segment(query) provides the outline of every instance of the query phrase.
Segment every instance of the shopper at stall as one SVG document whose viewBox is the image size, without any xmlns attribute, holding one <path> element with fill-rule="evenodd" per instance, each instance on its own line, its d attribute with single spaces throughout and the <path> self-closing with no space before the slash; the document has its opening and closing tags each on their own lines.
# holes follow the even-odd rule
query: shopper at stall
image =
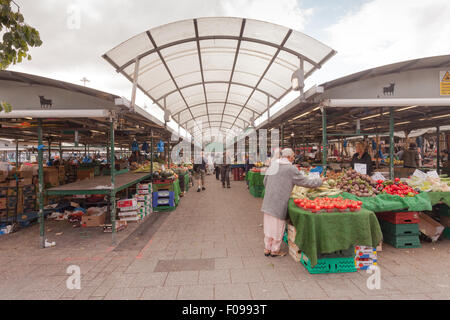
<svg viewBox="0 0 450 320">
<path fill-rule="evenodd" d="M 194 163 L 193 169 L 194 173 L 194 178 L 197 180 L 198 186 L 197 192 L 201 192 L 201 190 L 206 190 L 205 185 L 205 179 L 207 164 L 207 162 L 204 156 L 203 151 L 201 154 L 201 162 L 199 163 Z"/>
<path fill-rule="evenodd" d="M 404 161 L 404 167 L 407 168 L 417 168 L 421 166 L 419 153 L 417 149 L 417 147 L 415 143 L 411 143 L 408 150 L 404 150 L 404 151 L 399 157 L 399 159 Z"/>
<path fill-rule="evenodd" d="M 271 166 L 268 170 L 272 174 L 266 174 L 264 179 L 265 195 L 261 211 L 264 213 L 264 228 L 265 256 L 270 256 L 274 257 L 287 255 L 280 251 L 282 240 L 284 233 L 288 210 L 288 202 L 294 186 L 295 185 L 311 188 L 315 188 L 321 186 L 322 182 L 321 178 L 310 179 L 304 176 L 292 163 L 294 159 L 294 152 L 290 149 L 284 149 L 281 154 L 281 159 L 274 160 Z M 276 166 L 275 170 L 271 170 Z"/>
<path fill-rule="evenodd" d="M 367 151 L 367 145 L 366 145 L 362 142 L 357 142 L 356 145 L 356 152 L 353 156 L 351 163 L 353 169 L 363 174 L 366 174 L 370 176 L 372 175 L 373 169 L 372 159 Z"/>
<path fill-rule="evenodd" d="M 295 164 L 300 164 L 302 160 L 302 156 L 300 150 L 296 150 L 295 155 L 294 165 Z"/>
</svg>

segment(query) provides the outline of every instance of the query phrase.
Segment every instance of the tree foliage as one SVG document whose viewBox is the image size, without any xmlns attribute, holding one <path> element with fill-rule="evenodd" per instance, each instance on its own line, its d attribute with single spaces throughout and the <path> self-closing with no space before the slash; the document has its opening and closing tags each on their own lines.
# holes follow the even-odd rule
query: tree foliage
<svg viewBox="0 0 450 320">
<path fill-rule="evenodd" d="M 17 13 L 12 6 L 12 0 L 0 0 L 0 34 L 3 34 L 2 42 L 0 44 L 0 70 L 3 70 L 12 64 L 21 63 L 25 59 L 31 60 L 31 55 L 27 52 L 29 52 L 30 47 L 38 47 L 42 45 L 39 33 L 36 29 L 26 24 L 23 16 L 17 8 Z"/>
</svg>

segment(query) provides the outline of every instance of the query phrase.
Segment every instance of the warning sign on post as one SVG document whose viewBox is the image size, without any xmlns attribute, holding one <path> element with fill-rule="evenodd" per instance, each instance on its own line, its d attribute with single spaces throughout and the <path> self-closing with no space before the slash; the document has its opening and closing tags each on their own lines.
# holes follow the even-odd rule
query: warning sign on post
<svg viewBox="0 0 450 320">
<path fill-rule="evenodd" d="M 450 71 L 448 70 L 446 71 L 441 71 L 440 74 L 440 95 L 442 96 L 446 96 L 450 95 Z"/>
</svg>

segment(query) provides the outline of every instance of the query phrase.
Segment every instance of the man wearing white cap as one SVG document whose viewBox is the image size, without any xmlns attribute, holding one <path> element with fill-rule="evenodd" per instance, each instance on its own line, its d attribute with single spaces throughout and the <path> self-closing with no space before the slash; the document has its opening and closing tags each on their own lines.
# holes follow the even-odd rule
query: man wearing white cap
<svg viewBox="0 0 450 320">
<path fill-rule="evenodd" d="M 288 214 L 288 203 L 292 190 L 295 185 L 311 188 L 316 188 L 322 185 L 322 178 L 309 179 L 292 164 L 295 156 L 293 150 L 288 148 L 283 150 L 281 154 L 281 159 L 276 160 L 267 171 L 264 181 L 265 191 L 265 195 L 261 211 L 264 213 L 264 219 L 265 249 L 264 253 L 266 257 L 270 256 L 274 257 L 287 255 L 285 252 L 280 252 L 282 242 Z"/>
</svg>

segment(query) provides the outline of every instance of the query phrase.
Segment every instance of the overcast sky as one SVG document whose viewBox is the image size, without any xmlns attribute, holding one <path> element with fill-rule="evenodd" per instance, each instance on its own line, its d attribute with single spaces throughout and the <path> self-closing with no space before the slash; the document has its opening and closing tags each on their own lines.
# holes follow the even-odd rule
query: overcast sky
<svg viewBox="0 0 450 320">
<path fill-rule="evenodd" d="M 309 79 L 308 85 L 317 84 L 369 68 L 415 58 L 446 54 L 450 54 L 450 0 L 281 0 L 81 0 L 15 0 L 19 5 L 27 23 L 37 28 L 43 41 L 43 45 L 30 51 L 34 59 L 8 69 L 45 76 L 79 84 L 81 78 L 86 77 L 90 80 L 88 86 L 130 98 L 131 94 L 131 84 L 114 70 L 100 55 L 133 36 L 156 26 L 183 19 L 210 16 L 234 16 L 260 19 L 280 24 L 308 34 L 335 49 L 339 53 Z M 81 13 L 80 28 L 73 30 L 66 27 L 74 5 Z M 137 101 L 140 106 L 151 103 L 140 93 Z"/>
</svg>

